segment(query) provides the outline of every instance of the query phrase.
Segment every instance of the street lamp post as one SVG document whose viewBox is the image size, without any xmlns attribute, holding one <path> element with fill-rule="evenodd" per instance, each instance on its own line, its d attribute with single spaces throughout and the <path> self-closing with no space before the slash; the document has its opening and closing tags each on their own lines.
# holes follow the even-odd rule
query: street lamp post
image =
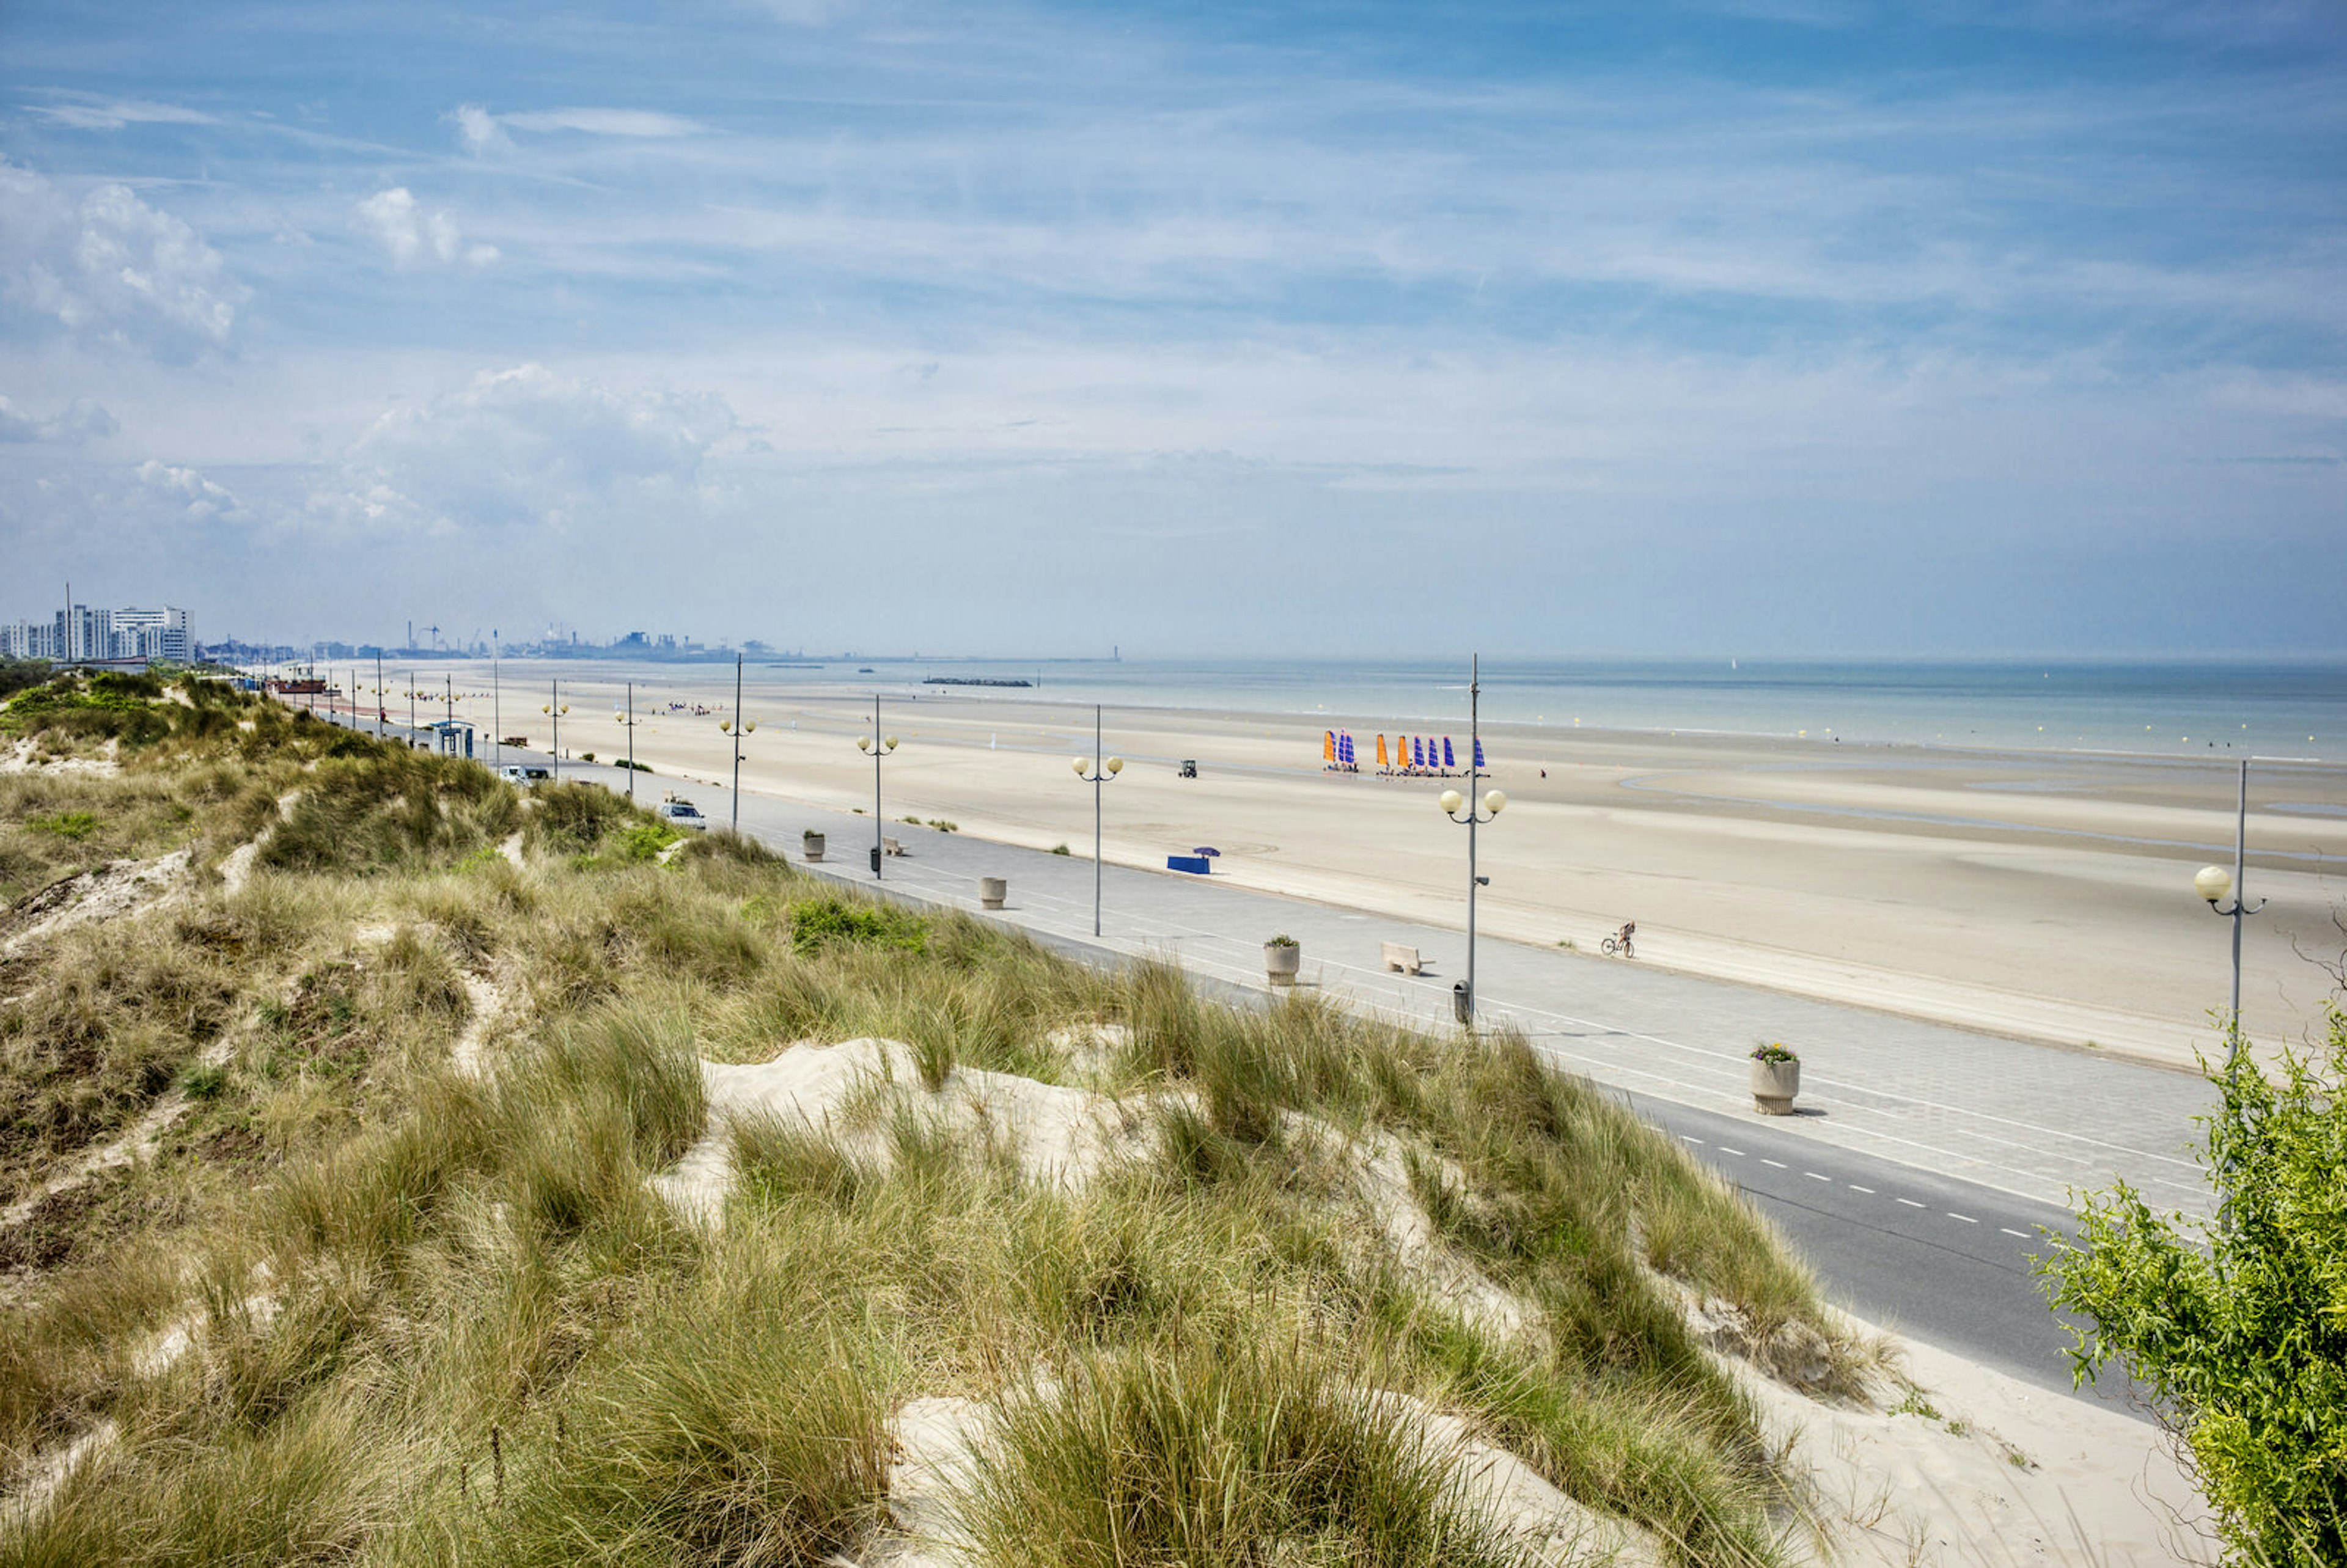
<svg viewBox="0 0 2347 1568">
<path fill-rule="evenodd" d="M 615 721 L 623 724 L 627 728 L 628 799 L 633 800 L 636 771 L 633 754 L 633 728 L 637 726 L 632 715 L 632 681 L 627 683 L 626 711 L 624 716 L 615 713 Z"/>
<path fill-rule="evenodd" d="M 1102 790 L 1105 784 L 1120 774 L 1124 764 L 1121 756 L 1101 756 L 1102 724 L 1100 705 L 1095 706 L 1095 751 L 1092 756 L 1073 758 L 1073 770 L 1080 780 L 1093 784 L 1095 798 L 1095 899 L 1093 935 L 1098 938 L 1102 933 Z"/>
<path fill-rule="evenodd" d="M 872 851 L 872 868 L 876 880 L 883 879 L 885 818 L 882 809 L 881 783 L 881 760 L 897 748 L 898 742 L 897 736 L 882 734 L 880 725 L 880 699 L 876 692 L 873 700 L 873 733 L 857 738 L 857 748 L 872 755 L 875 765 L 875 803 L 874 811 L 876 837 Z"/>
<path fill-rule="evenodd" d="M 1503 792 L 1494 789 L 1475 799 L 1472 784 L 1481 775 L 1476 764 L 1480 730 L 1480 657 L 1475 655 L 1471 661 L 1471 692 L 1470 790 L 1464 796 L 1457 790 L 1445 790 L 1439 799 L 1440 808 L 1452 820 L 1469 827 L 1470 876 L 1467 897 L 1467 977 L 1458 990 L 1455 1003 L 1459 1021 L 1472 1029 L 1475 1012 L 1476 936 L 1477 889 L 1489 880 L 1478 873 L 1478 832 L 1480 825 L 1497 817 L 1508 801 Z"/>
<path fill-rule="evenodd" d="M 732 734 L 733 743 L 733 832 L 738 836 L 739 820 L 740 772 L 742 758 L 741 740 L 743 735 L 754 731 L 755 723 L 742 719 L 742 660 L 737 654 L 737 674 L 736 695 L 733 719 L 721 722 L 721 731 Z M 630 781 L 632 788 L 632 769 Z"/>
<path fill-rule="evenodd" d="M 492 677 L 493 719 L 493 765 L 501 766 L 502 733 L 498 661 L 497 632 L 493 630 Z"/>
<path fill-rule="evenodd" d="M 561 757 L 559 746 L 559 716 L 568 712 L 568 706 L 559 701 L 559 679 L 552 682 L 549 703 L 541 705 L 541 712 L 552 718 L 552 783 L 559 784 Z"/>
<path fill-rule="evenodd" d="M 2220 866 L 2206 866 L 2196 874 L 2193 883 L 2196 893 L 2208 903 L 2212 912 L 2231 920 L 2231 984 L 2227 1061 L 2229 1071 L 2235 1063 L 2241 1045 L 2240 1002 L 2242 918 L 2265 907 L 2267 901 L 2262 898 L 2254 906 L 2245 904 L 2246 794 L 2249 760 L 2239 763 L 2235 864 L 2230 875 Z"/>
<path fill-rule="evenodd" d="M 408 683 L 407 694 L 410 701 L 410 723 L 405 739 L 409 746 L 413 748 L 416 725 L 416 707 L 417 692 L 415 689 L 415 673 L 411 670 L 406 676 Z"/>
<path fill-rule="evenodd" d="M 385 706 L 385 692 L 384 689 L 381 655 L 379 651 L 375 658 L 375 678 L 374 692 L 377 699 L 377 737 L 380 742 L 384 736 L 386 720 Z"/>
</svg>

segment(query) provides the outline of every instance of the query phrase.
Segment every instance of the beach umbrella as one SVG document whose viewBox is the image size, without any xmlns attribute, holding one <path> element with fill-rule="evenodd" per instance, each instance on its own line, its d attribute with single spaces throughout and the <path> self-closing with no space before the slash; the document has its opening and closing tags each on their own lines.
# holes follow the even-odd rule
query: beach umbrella
<svg viewBox="0 0 2347 1568">
<path fill-rule="evenodd" d="M 1455 758 L 1450 738 L 1446 735 L 1442 740 L 1442 766 L 1447 770 L 1455 768 Z"/>
<path fill-rule="evenodd" d="M 1219 857 L 1220 853 L 1218 849 L 1213 846 L 1196 846 L 1192 853 L 1196 856 L 1209 858 Z"/>
</svg>

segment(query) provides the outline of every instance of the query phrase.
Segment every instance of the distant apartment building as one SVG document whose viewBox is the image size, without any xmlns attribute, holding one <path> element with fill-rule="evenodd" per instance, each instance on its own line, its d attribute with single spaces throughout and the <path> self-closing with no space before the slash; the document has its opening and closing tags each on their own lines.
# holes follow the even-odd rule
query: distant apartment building
<svg viewBox="0 0 2347 1568">
<path fill-rule="evenodd" d="M 59 661 L 156 660 L 191 663 L 197 651 L 187 610 L 177 607 L 103 609 L 71 604 L 46 622 L 20 621 L 0 627 L 0 656 Z"/>
</svg>

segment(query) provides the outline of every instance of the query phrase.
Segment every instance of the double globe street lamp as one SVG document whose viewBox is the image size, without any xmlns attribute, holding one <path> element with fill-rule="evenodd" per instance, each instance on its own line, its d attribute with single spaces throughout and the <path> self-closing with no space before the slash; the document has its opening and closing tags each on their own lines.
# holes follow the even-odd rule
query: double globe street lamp
<svg viewBox="0 0 2347 1568">
<path fill-rule="evenodd" d="M 2248 759 L 2239 763 L 2235 863 L 2232 873 L 2217 865 L 2204 866 L 2193 876 L 2194 892 L 2209 904 L 2212 913 L 2231 919 L 2231 986 L 2228 1029 L 2228 1068 L 2233 1066 L 2241 1048 L 2240 1005 L 2242 917 L 2264 909 L 2267 900 L 2261 898 L 2254 905 L 2245 904 L 2246 796 Z"/>
<path fill-rule="evenodd" d="M 559 694 L 559 681 L 552 683 L 549 703 L 541 705 L 541 712 L 549 716 L 553 720 L 552 751 L 551 764 L 553 782 L 559 783 L 562 753 L 559 746 L 559 717 L 569 712 L 569 706 L 560 702 Z"/>
<path fill-rule="evenodd" d="M 1095 797 L 1095 845 L 1094 848 L 1095 896 L 1093 934 L 1096 938 L 1102 935 L 1102 792 L 1104 785 L 1121 773 L 1124 765 L 1123 759 L 1116 756 L 1098 757 L 1102 733 L 1100 707 L 1095 705 L 1095 755 L 1072 759 L 1072 768 L 1079 779 L 1093 785 Z"/>
<path fill-rule="evenodd" d="M 626 727 L 627 734 L 627 746 L 628 797 L 631 803 L 634 796 L 636 769 L 633 753 L 633 730 L 637 725 L 632 711 L 632 681 L 626 683 L 626 704 L 624 712 L 614 712 L 615 722 Z"/>
<path fill-rule="evenodd" d="M 872 756 L 875 766 L 875 842 L 871 850 L 871 868 L 876 880 L 882 879 L 882 870 L 886 821 L 881 804 L 881 763 L 884 757 L 897 749 L 899 740 L 893 734 L 883 735 L 880 730 L 880 701 L 876 693 L 873 702 L 873 733 L 858 736 L 856 743 L 859 750 Z"/>
<path fill-rule="evenodd" d="M 743 735 L 755 731 L 756 723 L 742 720 L 742 659 L 737 655 L 737 674 L 736 695 L 733 719 L 720 721 L 721 732 L 732 735 L 733 747 L 733 764 L 732 795 L 732 831 L 739 836 L 740 774 L 742 756 L 741 740 Z"/>
<path fill-rule="evenodd" d="M 1497 817 L 1508 803 L 1505 794 L 1496 788 L 1484 793 L 1479 801 L 1472 794 L 1472 783 L 1480 778 L 1480 657 L 1471 661 L 1470 793 L 1446 789 L 1439 798 L 1439 806 L 1450 820 L 1466 825 L 1469 831 L 1470 878 L 1467 897 L 1468 957 L 1466 979 L 1454 988 L 1454 1011 L 1460 1023 L 1472 1029 L 1475 1013 L 1476 932 L 1476 890 L 1489 881 L 1480 874 L 1478 861 L 1478 828 Z"/>
</svg>

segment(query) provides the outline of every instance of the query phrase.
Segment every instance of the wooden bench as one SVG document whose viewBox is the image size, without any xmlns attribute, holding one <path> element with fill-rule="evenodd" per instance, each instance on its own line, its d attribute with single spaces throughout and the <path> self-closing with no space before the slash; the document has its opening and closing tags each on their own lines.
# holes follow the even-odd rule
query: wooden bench
<svg viewBox="0 0 2347 1568">
<path fill-rule="evenodd" d="M 1419 951 L 1413 947 L 1384 941 L 1381 945 L 1381 956 L 1384 968 L 1388 971 L 1399 971 L 1414 976 L 1421 974 L 1423 965 Z"/>
<path fill-rule="evenodd" d="M 893 856 L 901 856 L 906 853 L 901 841 L 894 837 L 884 836 L 882 840 L 883 848 L 886 855 Z"/>
</svg>

